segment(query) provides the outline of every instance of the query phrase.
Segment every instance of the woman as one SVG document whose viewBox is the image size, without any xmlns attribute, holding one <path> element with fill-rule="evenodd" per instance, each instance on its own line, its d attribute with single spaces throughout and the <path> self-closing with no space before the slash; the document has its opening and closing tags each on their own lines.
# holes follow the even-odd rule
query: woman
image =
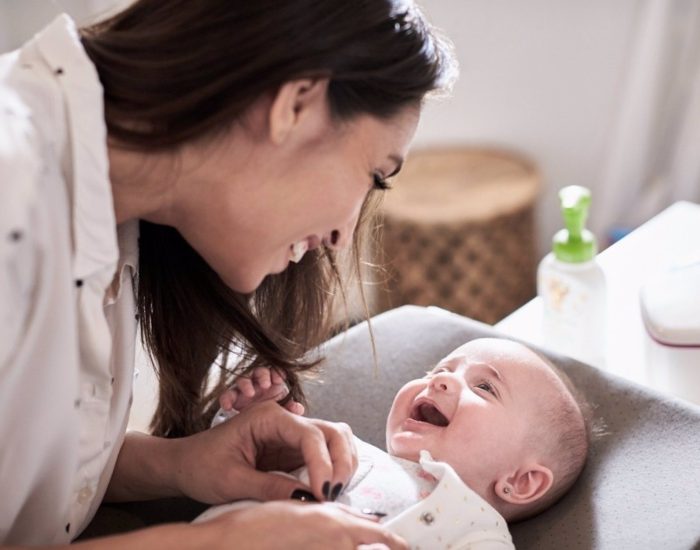
<svg viewBox="0 0 700 550">
<path fill-rule="evenodd" d="M 338 285 L 333 253 L 349 245 L 375 191 L 400 169 L 426 94 L 441 87 L 451 72 L 448 53 L 411 4 L 397 0 L 327 1 L 141 0 L 106 21 L 79 31 L 68 17 L 62 15 L 23 48 L 0 58 L 1 257 L 0 450 L 0 544 L 65 544 L 80 533 L 102 500 L 125 501 L 182 495 L 211 504 L 246 497 L 260 500 L 287 499 L 301 488 L 298 482 L 262 471 L 308 464 L 314 497 L 331 500 L 352 475 L 356 460 L 347 427 L 299 417 L 274 404 L 260 404 L 215 429 L 203 431 L 210 419 L 212 399 L 206 391 L 210 366 L 218 361 L 227 384 L 229 348 L 243 354 L 238 368 L 251 370 L 262 364 L 284 371 L 294 399 L 301 399 L 295 372 L 311 367 L 300 358 L 327 336 L 328 298 Z M 270 503 L 202 525 L 168 525 L 82 544 L 93 548 L 230 547 L 231 541 L 244 541 L 247 548 L 275 547 L 284 531 L 286 547 L 348 547 L 377 542 L 398 549 L 404 544 L 368 520 L 332 507 L 286 502 Z M 130 401 L 136 319 L 161 381 L 152 435 L 124 434 Z M 29 402 L 42 414 L 25 414 Z"/>
</svg>

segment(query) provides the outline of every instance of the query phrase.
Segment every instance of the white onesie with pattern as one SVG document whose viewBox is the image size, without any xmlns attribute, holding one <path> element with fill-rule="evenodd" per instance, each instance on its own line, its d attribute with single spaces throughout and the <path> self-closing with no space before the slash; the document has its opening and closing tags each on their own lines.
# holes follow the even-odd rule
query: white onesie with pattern
<svg viewBox="0 0 700 550">
<path fill-rule="evenodd" d="M 427 451 L 421 451 L 420 463 L 394 457 L 371 445 L 356 438 L 359 464 L 355 474 L 348 485 L 336 501 L 360 509 L 368 509 L 388 514 L 381 522 L 388 529 L 404 538 L 414 550 L 468 549 L 479 550 L 506 550 L 514 548 L 506 521 L 495 509 L 463 482 L 448 464 L 433 461 Z M 241 502 L 210 508 L 194 521 L 204 521 L 229 510 L 244 506 Z M 308 475 L 305 467 L 292 474 L 301 481 L 308 484 Z"/>
</svg>

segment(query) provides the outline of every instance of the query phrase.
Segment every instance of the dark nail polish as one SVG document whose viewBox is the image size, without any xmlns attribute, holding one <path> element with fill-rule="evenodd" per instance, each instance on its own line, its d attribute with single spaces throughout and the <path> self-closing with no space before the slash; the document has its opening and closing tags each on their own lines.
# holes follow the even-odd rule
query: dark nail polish
<svg viewBox="0 0 700 550">
<path fill-rule="evenodd" d="M 338 497 L 342 491 L 343 485 L 342 483 L 337 483 L 333 488 L 330 495 L 330 500 L 335 501 Z"/>
<path fill-rule="evenodd" d="M 318 502 L 312 493 L 302 489 L 297 489 L 291 494 L 290 498 L 293 499 L 299 500 L 303 502 Z"/>
<path fill-rule="evenodd" d="M 368 508 L 364 508 L 360 511 L 364 514 L 369 515 L 373 515 L 379 518 L 382 518 L 387 516 L 387 514 L 382 512 L 372 510 Z"/>
<path fill-rule="evenodd" d="M 325 481 L 322 487 L 322 492 L 327 501 L 328 500 L 330 499 L 330 481 Z"/>
</svg>

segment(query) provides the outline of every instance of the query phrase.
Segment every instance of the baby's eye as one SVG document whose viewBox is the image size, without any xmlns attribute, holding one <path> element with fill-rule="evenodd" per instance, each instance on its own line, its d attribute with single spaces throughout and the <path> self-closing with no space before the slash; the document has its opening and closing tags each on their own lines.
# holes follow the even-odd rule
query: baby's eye
<svg viewBox="0 0 700 550">
<path fill-rule="evenodd" d="M 431 373 L 432 375 L 444 372 L 449 372 L 449 368 L 443 366 L 441 367 L 436 367 Z"/>
<path fill-rule="evenodd" d="M 486 391 L 491 394 L 495 397 L 498 397 L 496 391 L 494 387 L 490 382 L 486 381 L 481 382 L 474 387 L 476 387 L 485 391 Z"/>
<path fill-rule="evenodd" d="M 447 371 L 448 369 L 444 367 L 437 367 L 429 371 L 427 371 L 425 376 L 426 378 L 430 378 L 438 373 Z"/>
</svg>

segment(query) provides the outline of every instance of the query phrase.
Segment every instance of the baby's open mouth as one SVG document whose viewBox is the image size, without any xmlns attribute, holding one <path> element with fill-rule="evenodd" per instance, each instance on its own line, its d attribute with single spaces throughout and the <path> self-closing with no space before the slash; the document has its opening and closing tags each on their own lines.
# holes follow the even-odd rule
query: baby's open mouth
<svg viewBox="0 0 700 550">
<path fill-rule="evenodd" d="M 431 403 L 423 401 L 414 406 L 410 416 L 414 420 L 428 423 L 436 426 L 443 427 L 447 426 L 449 423 L 448 419 L 438 410 L 436 406 Z"/>
</svg>

